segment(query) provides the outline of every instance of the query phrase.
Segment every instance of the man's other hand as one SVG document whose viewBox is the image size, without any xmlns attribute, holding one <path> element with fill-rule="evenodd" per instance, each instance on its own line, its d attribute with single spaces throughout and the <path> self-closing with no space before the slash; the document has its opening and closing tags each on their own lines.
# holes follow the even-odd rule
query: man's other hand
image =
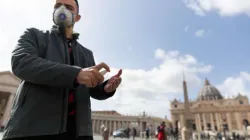
<svg viewBox="0 0 250 140">
<path fill-rule="evenodd" d="M 108 93 L 112 92 L 117 89 L 117 88 L 120 84 L 122 80 L 120 76 L 121 76 L 122 72 L 122 69 L 120 69 L 117 74 L 111 77 L 108 81 L 104 88 L 104 90 L 107 94 Z"/>
<path fill-rule="evenodd" d="M 94 87 L 102 83 L 103 83 L 104 79 L 104 77 L 99 71 L 104 68 L 106 70 L 109 72 L 110 72 L 110 69 L 108 65 L 102 62 L 102 63 L 99 64 L 95 66 L 87 68 L 82 69 L 78 74 L 77 77 L 77 82 L 80 84 L 84 84 L 85 86 L 91 88 L 89 87 Z"/>
</svg>

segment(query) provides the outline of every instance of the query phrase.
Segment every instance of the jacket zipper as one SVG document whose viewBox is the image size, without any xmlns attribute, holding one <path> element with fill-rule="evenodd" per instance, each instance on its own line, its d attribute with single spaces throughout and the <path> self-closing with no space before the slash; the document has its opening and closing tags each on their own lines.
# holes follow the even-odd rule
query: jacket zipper
<svg viewBox="0 0 250 140">
<path fill-rule="evenodd" d="M 62 116 L 61 123 L 61 127 L 59 131 L 59 134 L 61 132 L 62 133 L 63 132 L 64 124 L 65 116 L 64 118 L 65 114 L 65 104 L 66 100 L 65 102 L 65 96 L 69 94 L 67 94 L 68 90 L 67 90 L 68 89 L 64 90 L 63 94 L 62 105 Z M 67 63 L 69 63 L 70 62 L 69 57 L 68 47 L 66 41 L 65 37 L 62 38 L 63 41 L 64 49 L 66 49 L 66 55 L 65 53 Z M 67 113 L 67 110 L 66 111 Z"/>
<path fill-rule="evenodd" d="M 72 46 L 73 57 L 74 61 L 74 65 L 77 65 L 75 57 L 76 53 L 75 49 L 76 43 L 76 41 L 74 40 L 73 39 L 72 44 L 71 48 Z"/>
<path fill-rule="evenodd" d="M 75 47 L 77 46 L 77 42 L 73 39 L 72 44 L 71 48 L 72 47 L 73 58 L 74 60 L 74 65 L 77 65 L 76 58 L 77 57 L 75 57 L 77 52 L 76 51 Z M 78 136 L 79 132 L 79 127 L 76 125 L 78 124 L 77 121 L 77 103 L 75 103 L 76 115 L 75 114 L 76 128 L 76 138 L 80 137 Z M 76 93 L 75 95 L 75 100 L 76 98 Z"/>
</svg>

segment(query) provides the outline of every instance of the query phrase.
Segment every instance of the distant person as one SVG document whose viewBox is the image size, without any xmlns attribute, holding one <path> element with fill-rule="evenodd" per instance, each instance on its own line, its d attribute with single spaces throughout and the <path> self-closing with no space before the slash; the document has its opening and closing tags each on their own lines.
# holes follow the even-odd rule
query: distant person
<svg viewBox="0 0 250 140">
<path fill-rule="evenodd" d="M 240 138 L 239 132 L 236 136 L 236 139 L 239 140 Z"/>
<path fill-rule="evenodd" d="M 103 123 L 100 127 L 102 139 L 104 139 L 105 133 L 104 134 L 105 126 Z"/>
<path fill-rule="evenodd" d="M 147 127 L 145 131 L 146 131 L 146 139 L 149 139 L 150 135 L 150 129 Z"/>
<path fill-rule="evenodd" d="M 172 138 L 170 139 L 174 138 L 174 130 L 172 125 L 170 123 L 170 127 L 169 134 L 171 136 L 168 136 Z"/>
<path fill-rule="evenodd" d="M 233 140 L 236 140 L 236 135 L 234 131 L 232 134 L 232 136 Z"/>
<path fill-rule="evenodd" d="M 128 126 L 126 133 L 127 131 L 127 137 L 130 138 L 130 128 Z"/>
<path fill-rule="evenodd" d="M 95 64 L 94 56 L 92 51 L 84 47 L 78 42 L 79 34 L 73 31 L 75 25 L 81 18 L 79 11 L 79 5 L 77 0 L 55 0 L 53 16 L 54 25 L 50 31 L 44 31 L 34 28 L 30 28 L 25 31 L 19 39 L 15 48 L 12 53 L 11 61 L 13 74 L 21 80 L 13 104 L 9 120 L 7 124 L 3 135 L 3 139 L 14 140 L 93 140 L 92 124 L 91 117 L 91 107 L 90 97 L 99 100 L 104 100 L 113 96 L 117 88 L 121 82 L 122 69 L 118 73 L 105 82 L 103 74 L 99 72 L 102 68 L 109 72 L 110 68 L 105 63 Z M 29 5 L 31 7 L 40 5 Z M 29 11 L 34 13 L 37 11 Z"/>
<path fill-rule="evenodd" d="M 222 140 L 223 137 L 221 133 L 219 133 L 221 132 L 217 133 L 217 138 L 220 140 Z"/>
<path fill-rule="evenodd" d="M 157 136 L 158 140 L 165 140 L 165 122 L 162 122 L 160 126 L 158 126 L 157 130 L 158 132 Z"/>
<path fill-rule="evenodd" d="M 135 140 L 135 138 L 137 135 L 137 131 L 133 126 L 133 140 Z"/>
</svg>

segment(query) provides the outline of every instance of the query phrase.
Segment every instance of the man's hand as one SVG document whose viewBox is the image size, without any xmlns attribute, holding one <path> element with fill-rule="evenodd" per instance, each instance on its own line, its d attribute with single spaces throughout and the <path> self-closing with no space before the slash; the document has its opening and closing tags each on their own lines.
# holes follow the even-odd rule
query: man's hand
<svg viewBox="0 0 250 140">
<path fill-rule="evenodd" d="M 108 81 L 109 82 L 105 85 L 104 90 L 106 93 L 109 93 L 114 91 L 120 84 L 122 80 L 120 76 L 121 76 L 122 72 L 122 69 L 120 69 L 118 73 L 110 78 Z"/>
<path fill-rule="evenodd" d="M 77 82 L 80 84 L 84 84 L 85 86 L 90 88 L 93 87 L 97 86 L 99 84 L 103 83 L 104 79 L 104 76 L 98 72 L 103 68 L 109 72 L 110 72 L 110 69 L 108 65 L 104 63 L 101 63 L 95 66 L 83 69 L 78 73 L 77 78 Z"/>
</svg>

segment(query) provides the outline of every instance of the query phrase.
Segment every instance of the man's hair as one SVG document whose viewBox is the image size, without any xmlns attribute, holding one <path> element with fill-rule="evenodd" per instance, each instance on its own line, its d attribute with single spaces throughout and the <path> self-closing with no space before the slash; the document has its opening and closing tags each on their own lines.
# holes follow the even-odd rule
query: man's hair
<svg viewBox="0 0 250 140">
<path fill-rule="evenodd" d="M 79 14 L 79 5 L 78 0 L 73 0 L 76 2 L 77 8 L 77 14 Z"/>
</svg>

